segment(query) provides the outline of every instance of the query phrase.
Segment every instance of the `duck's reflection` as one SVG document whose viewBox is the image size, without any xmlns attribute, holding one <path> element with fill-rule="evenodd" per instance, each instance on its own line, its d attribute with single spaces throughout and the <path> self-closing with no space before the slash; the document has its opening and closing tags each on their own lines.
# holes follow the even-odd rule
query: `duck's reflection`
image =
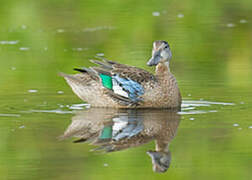
<svg viewBox="0 0 252 180">
<path fill-rule="evenodd" d="M 169 149 L 169 145 L 172 139 L 175 137 L 177 129 L 179 125 L 180 116 L 175 111 L 163 110 L 152 110 L 148 109 L 144 110 L 124 110 L 102 109 L 91 108 L 81 112 L 79 112 L 72 118 L 72 122 L 61 137 L 63 139 L 70 137 L 76 137 L 79 139 L 74 141 L 75 143 L 88 141 L 90 143 L 99 146 L 94 150 L 103 150 L 107 152 L 119 151 L 125 149 L 142 145 L 155 139 L 155 150 L 148 151 L 147 154 L 151 157 L 154 171 L 157 172 L 165 172 L 169 168 L 171 160 L 171 153 Z"/>
</svg>

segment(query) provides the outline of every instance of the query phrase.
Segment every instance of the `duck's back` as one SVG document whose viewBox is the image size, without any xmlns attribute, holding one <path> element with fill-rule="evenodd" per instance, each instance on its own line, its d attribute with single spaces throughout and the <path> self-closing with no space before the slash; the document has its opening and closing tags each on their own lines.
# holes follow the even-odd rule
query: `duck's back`
<svg viewBox="0 0 252 180">
<path fill-rule="evenodd" d="M 78 69 L 81 73 L 73 75 L 61 74 L 66 80 L 74 92 L 78 97 L 96 107 L 130 108 L 173 108 L 180 107 L 181 101 L 180 93 L 177 84 L 175 77 L 170 73 L 165 76 L 155 76 L 148 72 L 142 69 L 120 64 L 110 61 L 106 63 L 96 61 L 96 63 L 100 65 L 99 67 L 86 68 L 82 70 Z"/>
<path fill-rule="evenodd" d="M 84 101 L 89 103 L 91 106 L 96 107 L 117 107 L 118 105 L 108 94 L 107 96 L 106 90 L 101 84 L 100 80 L 94 79 L 91 78 L 89 74 L 85 73 L 80 73 L 72 75 L 65 74 L 61 74 L 65 79 L 69 85 L 77 96 Z"/>
</svg>

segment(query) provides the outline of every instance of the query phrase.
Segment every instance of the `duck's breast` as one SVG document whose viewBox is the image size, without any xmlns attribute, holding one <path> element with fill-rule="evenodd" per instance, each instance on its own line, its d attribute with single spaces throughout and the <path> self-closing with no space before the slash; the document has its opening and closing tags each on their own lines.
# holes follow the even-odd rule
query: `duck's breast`
<svg viewBox="0 0 252 180">
<path fill-rule="evenodd" d="M 172 108 L 179 107 L 181 104 L 181 99 L 180 92 L 175 78 L 171 73 L 167 76 L 158 78 L 158 82 L 153 86 L 153 84 L 147 84 L 144 86 L 145 90 L 145 92 L 143 96 L 144 102 L 142 106 L 146 106 L 160 108 Z"/>
</svg>

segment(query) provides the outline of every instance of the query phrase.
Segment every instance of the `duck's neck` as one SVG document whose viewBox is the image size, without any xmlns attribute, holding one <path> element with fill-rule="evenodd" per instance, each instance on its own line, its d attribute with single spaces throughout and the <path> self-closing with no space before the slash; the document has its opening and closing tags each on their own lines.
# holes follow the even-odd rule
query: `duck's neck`
<svg viewBox="0 0 252 180">
<path fill-rule="evenodd" d="M 155 145 L 156 143 L 155 148 L 155 150 L 158 152 L 168 152 L 169 150 L 169 142 L 166 142 L 162 140 L 157 139 Z"/>
<path fill-rule="evenodd" d="M 165 61 L 167 62 L 162 62 L 157 65 L 156 68 L 155 72 L 156 76 L 162 77 L 166 76 L 170 73 L 169 62 L 170 61 Z"/>
</svg>

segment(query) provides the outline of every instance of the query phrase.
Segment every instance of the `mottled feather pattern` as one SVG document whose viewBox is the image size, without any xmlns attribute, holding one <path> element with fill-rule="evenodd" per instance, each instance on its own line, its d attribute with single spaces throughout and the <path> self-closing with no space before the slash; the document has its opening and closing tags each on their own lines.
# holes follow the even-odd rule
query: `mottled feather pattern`
<svg viewBox="0 0 252 180">
<path fill-rule="evenodd" d="M 126 96 L 122 93 L 118 93 L 120 95 L 130 99 L 133 106 L 137 102 L 143 100 L 140 96 L 144 94 L 144 89 L 142 85 L 145 82 L 151 81 L 156 84 L 156 80 L 154 76 L 150 73 L 146 71 L 139 68 L 133 67 L 132 67 L 114 62 L 110 61 L 100 62 L 101 61 L 92 60 L 92 62 L 97 64 L 100 66 L 96 67 L 92 67 L 93 70 L 101 74 L 105 74 L 110 76 L 122 87 L 122 91 L 125 91 L 128 95 Z M 118 94 L 116 93 L 118 92 L 113 89 L 115 94 Z M 113 100 L 114 98 L 118 96 L 113 96 Z M 121 103 L 122 99 L 120 99 Z"/>
<path fill-rule="evenodd" d="M 110 61 L 101 62 L 99 61 L 93 61 L 94 63 L 99 64 L 99 66 L 82 69 L 86 72 L 82 72 L 81 74 L 71 75 L 63 75 L 76 94 L 83 100 L 89 102 L 92 106 L 99 107 L 129 108 L 175 108 L 180 107 L 181 101 L 181 96 L 177 84 L 175 77 L 170 73 L 169 68 L 164 64 L 160 63 L 156 70 L 156 76 L 142 69 L 125 65 Z M 121 93 L 118 94 L 112 90 L 107 88 L 103 87 L 101 79 L 98 74 L 104 74 L 110 76 L 115 80 L 116 80 L 121 87 L 121 89 L 127 93 L 127 95 Z"/>
<path fill-rule="evenodd" d="M 123 78 L 127 78 L 137 82 L 141 84 L 142 83 L 151 82 L 151 81 L 155 82 L 156 80 L 155 76 L 148 72 L 142 69 L 135 67 L 133 67 L 121 64 L 115 64 L 111 67 L 113 67 L 112 74 L 118 74 Z"/>
</svg>

